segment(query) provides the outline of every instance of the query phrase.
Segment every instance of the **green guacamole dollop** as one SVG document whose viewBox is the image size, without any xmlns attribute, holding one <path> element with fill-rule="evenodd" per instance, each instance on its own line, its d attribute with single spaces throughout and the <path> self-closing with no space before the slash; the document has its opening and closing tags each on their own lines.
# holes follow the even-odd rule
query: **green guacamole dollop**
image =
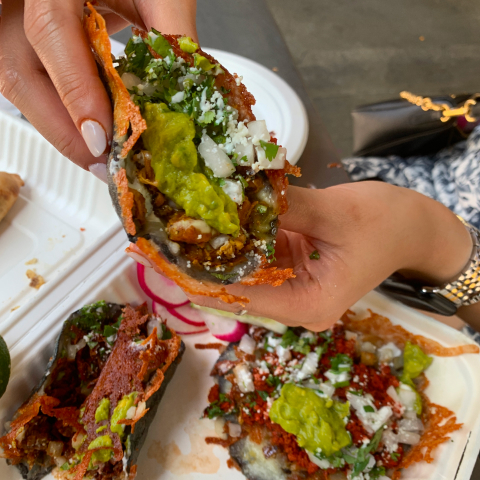
<svg viewBox="0 0 480 480">
<path fill-rule="evenodd" d="M 349 414 L 349 405 L 334 401 L 328 398 L 321 398 L 313 390 L 297 386 L 293 384 L 286 384 L 282 387 L 281 395 L 272 405 L 269 415 L 271 420 L 279 425 L 288 432 L 296 435 L 299 446 L 314 453 L 319 449 L 328 457 L 351 443 L 350 437 L 346 430 L 342 418 Z"/>
<path fill-rule="evenodd" d="M 178 42 L 181 49 L 186 52 L 189 53 L 193 53 L 197 51 L 199 47 L 197 43 L 193 41 L 190 37 L 186 36 L 178 38 Z"/>
<path fill-rule="evenodd" d="M 237 235 L 239 231 L 239 220 L 236 204 L 225 194 L 221 188 L 211 183 L 203 171 L 198 159 L 197 151 L 193 140 L 195 136 L 195 127 L 193 122 L 187 114 L 170 111 L 164 103 L 156 104 L 146 103 L 143 115 L 148 127 L 142 135 L 145 146 L 152 154 L 152 165 L 158 185 L 159 190 L 185 210 L 187 216 L 203 219 L 210 226 L 219 232 L 225 234 Z"/>
<path fill-rule="evenodd" d="M 95 412 L 95 419 L 96 423 L 100 423 L 99 422 L 104 420 L 108 420 L 109 416 L 110 408 L 110 400 L 107 398 L 102 398 Z"/>
<path fill-rule="evenodd" d="M 404 353 L 404 368 L 401 380 L 405 383 L 409 383 L 409 380 L 413 379 L 417 377 L 431 364 L 433 359 L 425 354 L 419 346 L 411 343 L 407 341 L 405 346 Z"/>
<path fill-rule="evenodd" d="M 111 424 L 110 428 L 113 433 L 117 433 L 121 438 L 124 432 L 125 425 L 121 424 L 118 424 L 118 421 L 126 418 L 127 412 L 134 404 L 135 399 L 137 395 L 137 392 L 133 392 L 128 395 L 126 395 L 120 400 L 116 406 L 112 415 Z"/>
<path fill-rule="evenodd" d="M 417 378 L 423 371 L 429 367 L 433 360 L 432 358 L 425 354 L 419 346 L 407 341 L 404 350 L 404 369 L 400 381 L 410 386 L 416 392 L 416 400 L 414 406 L 417 415 L 421 415 L 422 411 L 422 403 L 420 394 L 418 392 L 412 379 Z"/>
<path fill-rule="evenodd" d="M 94 463 L 99 462 L 106 462 L 110 460 L 113 450 L 113 442 L 109 435 L 105 435 L 98 437 L 89 444 L 88 450 L 92 450 L 101 447 L 103 447 L 99 450 L 97 450 L 93 453 L 91 461 Z"/>
</svg>

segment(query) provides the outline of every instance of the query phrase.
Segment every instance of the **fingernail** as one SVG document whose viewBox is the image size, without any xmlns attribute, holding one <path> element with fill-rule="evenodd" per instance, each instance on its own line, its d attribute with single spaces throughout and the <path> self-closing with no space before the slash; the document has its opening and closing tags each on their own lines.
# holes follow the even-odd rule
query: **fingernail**
<svg viewBox="0 0 480 480">
<path fill-rule="evenodd" d="M 89 166 L 89 171 L 95 176 L 103 182 L 107 184 L 108 183 L 107 178 L 106 164 L 104 163 L 97 163 Z"/>
<path fill-rule="evenodd" d="M 96 121 L 92 120 L 85 120 L 81 125 L 81 132 L 86 144 L 93 156 L 98 157 L 104 153 L 107 145 L 107 139 L 105 131 L 101 124 Z"/>
</svg>

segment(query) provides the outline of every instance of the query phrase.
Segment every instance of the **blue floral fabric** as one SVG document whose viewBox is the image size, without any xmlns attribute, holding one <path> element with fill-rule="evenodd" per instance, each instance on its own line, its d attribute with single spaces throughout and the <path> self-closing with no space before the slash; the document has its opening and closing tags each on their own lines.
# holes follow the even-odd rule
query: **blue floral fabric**
<svg viewBox="0 0 480 480">
<path fill-rule="evenodd" d="M 343 165 L 352 180 L 356 181 L 377 178 L 392 184 L 413 189 L 434 199 L 444 204 L 454 212 L 480 229 L 480 125 L 473 130 L 468 139 L 429 156 L 415 156 L 404 158 L 396 156 L 382 157 L 355 157 L 342 160 Z"/>
</svg>

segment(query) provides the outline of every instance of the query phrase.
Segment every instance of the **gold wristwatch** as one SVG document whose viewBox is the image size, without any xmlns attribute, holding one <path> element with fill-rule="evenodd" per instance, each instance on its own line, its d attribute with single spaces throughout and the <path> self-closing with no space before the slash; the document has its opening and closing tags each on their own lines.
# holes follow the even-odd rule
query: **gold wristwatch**
<svg viewBox="0 0 480 480">
<path fill-rule="evenodd" d="M 480 301 L 480 231 L 460 217 L 457 216 L 467 229 L 472 237 L 473 248 L 469 261 L 458 277 L 443 285 L 435 287 L 425 286 L 418 282 L 407 279 L 398 274 L 392 275 L 378 287 L 379 291 L 412 307 L 421 309 L 448 316 L 454 315 L 459 307 L 473 304 Z"/>
</svg>

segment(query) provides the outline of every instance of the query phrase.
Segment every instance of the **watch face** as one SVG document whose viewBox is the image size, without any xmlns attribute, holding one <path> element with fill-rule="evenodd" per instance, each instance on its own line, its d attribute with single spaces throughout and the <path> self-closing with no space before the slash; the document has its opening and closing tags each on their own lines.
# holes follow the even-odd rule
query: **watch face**
<svg viewBox="0 0 480 480">
<path fill-rule="evenodd" d="M 387 296 L 393 298 L 410 307 L 446 316 L 451 316 L 455 314 L 457 310 L 457 306 L 452 302 L 438 293 L 423 291 L 421 286 L 407 280 L 398 274 L 395 274 L 380 284 L 377 290 Z"/>
</svg>

